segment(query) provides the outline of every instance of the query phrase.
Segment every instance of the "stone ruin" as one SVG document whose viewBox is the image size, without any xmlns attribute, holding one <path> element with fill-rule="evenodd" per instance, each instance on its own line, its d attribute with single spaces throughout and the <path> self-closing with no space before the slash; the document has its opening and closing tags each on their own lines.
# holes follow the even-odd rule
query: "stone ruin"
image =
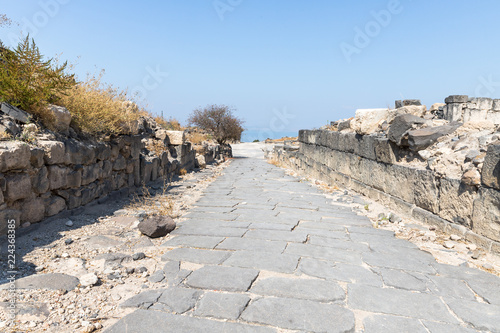
<svg viewBox="0 0 500 333">
<path fill-rule="evenodd" d="M 168 131 L 161 127 L 151 117 L 142 117 L 132 125 L 131 134 L 111 137 L 103 141 L 77 135 L 73 129 L 69 127 L 71 116 L 65 108 L 52 106 L 57 121 L 55 125 L 56 133 L 31 123 L 29 113 L 2 102 L 0 110 L 0 134 L 3 139 L 0 143 L 0 234 L 6 234 L 8 219 L 15 219 L 16 227 L 29 223 L 36 223 L 66 210 L 72 210 L 98 199 L 103 199 L 113 193 L 126 194 L 138 187 L 161 178 L 168 180 L 179 173 L 182 168 L 188 171 L 231 156 L 231 148 L 212 144 L 205 144 L 201 154 L 197 155 L 191 143 L 186 140 L 186 133 L 182 131 Z"/>
<path fill-rule="evenodd" d="M 326 182 L 340 184 L 364 194 L 424 222 L 434 225 L 451 233 L 457 233 L 488 250 L 500 253 L 500 99 L 472 98 L 462 95 L 454 95 L 446 98 L 444 103 L 437 103 L 428 108 L 418 100 L 395 101 L 395 109 L 358 109 L 354 117 L 333 122 L 319 130 L 303 130 L 299 132 L 299 147 L 287 146 L 277 146 L 269 156 L 278 160 L 301 173 L 309 175 Z"/>
</svg>

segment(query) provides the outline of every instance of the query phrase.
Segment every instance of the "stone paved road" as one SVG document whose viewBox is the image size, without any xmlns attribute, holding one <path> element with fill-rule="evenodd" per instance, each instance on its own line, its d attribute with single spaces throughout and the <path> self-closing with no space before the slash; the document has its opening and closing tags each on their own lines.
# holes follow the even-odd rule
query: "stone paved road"
<svg viewBox="0 0 500 333">
<path fill-rule="evenodd" d="M 157 281 L 158 289 L 145 291 L 125 301 L 120 306 L 138 308 L 108 329 L 107 333 L 138 332 L 419 332 L 474 332 L 485 331 L 500 332 L 500 278 L 475 269 L 438 264 L 432 256 L 406 241 L 396 239 L 391 232 L 372 228 L 370 221 L 345 207 L 334 203 L 309 185 L 285 175 L 284 171 L 265 162 L 257 145 L 242 144 L 234 148 L 236 158 L 224 174 L 206 190 L 205 194 L 173 233 L 175 236 L 162 245 L 172 249 L 160 258 L 165 262 L 164 268 L 151 276 Z"/>
</svg>

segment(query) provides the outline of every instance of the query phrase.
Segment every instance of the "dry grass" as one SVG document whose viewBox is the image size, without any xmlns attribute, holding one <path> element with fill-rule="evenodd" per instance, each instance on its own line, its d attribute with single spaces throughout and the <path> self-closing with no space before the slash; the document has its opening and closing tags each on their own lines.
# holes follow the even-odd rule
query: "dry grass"
<svg viewBox="0 0 500 333">
<path fill-rule="evenodd" d="M 163 189 L 161 194 L 157 194 L 153 195 L 147 186 L 143 184 L 141 195 L 136 195 L 133 199 L 131 204 L 126 207 L 127 209 L 138 210 L 144 210 L 147 216 L 151 216 L 155 215 L 175 217 L 174 214 L 174 200 L 167 194 L 169 186 L 164 179 Z"/>
<path fill-rule="evenodd" d="M 149 151 L 153 152 L 156 156 L 159 156 L 164 152 L 168 150 L 168 148 L 165 144 L 158 140 L 149 140 L 146 145 L 146 147 Z"/>
<path fill-rule="evenodd" d="M 62 97 L 58 104 L 62 105 L 68 109 L 72 115 L 72 124 L 85 133 L 93 135 L 108 134 L 127 134 L 131 131 L 133 124 L 142 115 L 148 114 L 132 102 L 126 91 L 120 91 L 111 85 L 101 83 L 103 72 L 98 75 L 88 76 L 86 81 L 79 83 L 69 90 L 66 95 Z"/>
<path fill-rule="evenodd" d="M 269 159 L 271 160 L 266 161 L 270 164 L 281 168 L 281 167 L 285 167 L 284 166 L 282 162 L 275 159 Z"/>
<path fill-rule="evenodd" d="M 168 120 L 161 116 L 158 116 L 154 118 L 155 122 L 164 128 L 168 130 L 183 131 L 185 128 L 181 126 L 180 122 L 174 118 L 169 118 Z"/>
<path fill-rule="evenodd" d="M 199 144 L 200 144 L 204 141 L 205 141 L 209 140 L 209 136 L 206 134 L 201 133 L 197 132 L 193 132 L 195 133 L 189 133 L 186 140 L 196 145 Z"/>
</svg>

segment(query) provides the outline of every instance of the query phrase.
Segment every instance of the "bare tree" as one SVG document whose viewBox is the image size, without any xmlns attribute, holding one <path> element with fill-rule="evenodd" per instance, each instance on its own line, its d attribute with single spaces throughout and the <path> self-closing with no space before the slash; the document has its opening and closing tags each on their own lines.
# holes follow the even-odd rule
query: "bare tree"
<svg viewBox="0 0 500 333">
<path fill-rule="evenodd" d="M 188 120 L 188 124 L 197 126 L 211 133 L 219 144 L 224 144 L 231 140 L 235 140 L 239 141 L 241 139 L 241 135 L 244 130 L 242 126 L 244 122 L 232 114 L 234 110 L 225 105 L 209 105 L 202 109 L 200 108 L 193 111 Z"/>
</svg>

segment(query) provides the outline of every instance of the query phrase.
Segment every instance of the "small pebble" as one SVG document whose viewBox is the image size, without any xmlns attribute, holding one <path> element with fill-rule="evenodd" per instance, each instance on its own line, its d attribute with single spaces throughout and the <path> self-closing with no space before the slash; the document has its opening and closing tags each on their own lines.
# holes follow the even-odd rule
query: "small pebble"
<svg viewBox="0 0 500 333">
<path fill-rule="evenodd" d="M 479 259 L 481 257 L 481 253 L 480 255 L 479 251 L 474 251 L 474 252 L 471 256 L 472 259 Z"/>
<path fill-rule="evenodd" d="M 73 224 L 73 221 L 69 220 L 64 224 L 69 227 L 73 226 L 74 222 Z"/>
<path fill-rule="evenodd" d="M 478 248 L 477 247 L 475 244 L 468 244 L 467 247 L 469 250 L 474 251 Z"/>
<path fill-rule="evenodd" d="M 62 253 L 61 257 L 64 258 L 68 258 L 71 256 L 69 254 L 65 252 L 66 253 Z"/>
<path fill-rule="evenodd" d="M 140 273 L 147 272 L 147 268 L 142 266 L 142 267 L 135 268 L 135 271 L 136 273 Z"/>
<path fill-rule="evenodd" d="M 65 244 L 68 245 L 72 244 L 73 242 L 74 241 L 70 238 L 69 238 L 65 240 Z"/>
<path fill-rule="evenodd" d="M 133 274 L 135 270 L 133 267 L 127 267 L 126 269 L 126 273 L 129 274 Z"/>
<path fill-rule="evenodd" d="M 42 272 L 40 271 L 44 270 L 45 267 L 43 266 L 37 266 L 35 269 L 36 272 Z"/>
<path fill-rule="evenodd" d="M 461 240 L 461 237 L 457 235 L 451 235 L 450 238 L 450 240 L 457 241 Z"/>
<path fill-rule="evenodd" d="M 446 248 L 451 249 L 456 245 L 453 242 L 447 241 L 442 245 Z"/>
<path fill-rule="evenodd" d="M 132 255 L 132 259 L 135 260 L 140 260 L 145 258 L 145 254 L 142 252 L 137 252 L 139 253 L 135 253 Z"/>
<path fill-rule="evenodd" d="M 430 226 L 429 229 L 431 231 L 435 231 L 436 229 L 436 227 L 434 226 Z"/>
<path fill-rule="evenodd" d="M 22 228 L 26 228 L 32 225 L 31 224 L 30 222 L 26 222 L 21 225 Z"/>
</svg>

